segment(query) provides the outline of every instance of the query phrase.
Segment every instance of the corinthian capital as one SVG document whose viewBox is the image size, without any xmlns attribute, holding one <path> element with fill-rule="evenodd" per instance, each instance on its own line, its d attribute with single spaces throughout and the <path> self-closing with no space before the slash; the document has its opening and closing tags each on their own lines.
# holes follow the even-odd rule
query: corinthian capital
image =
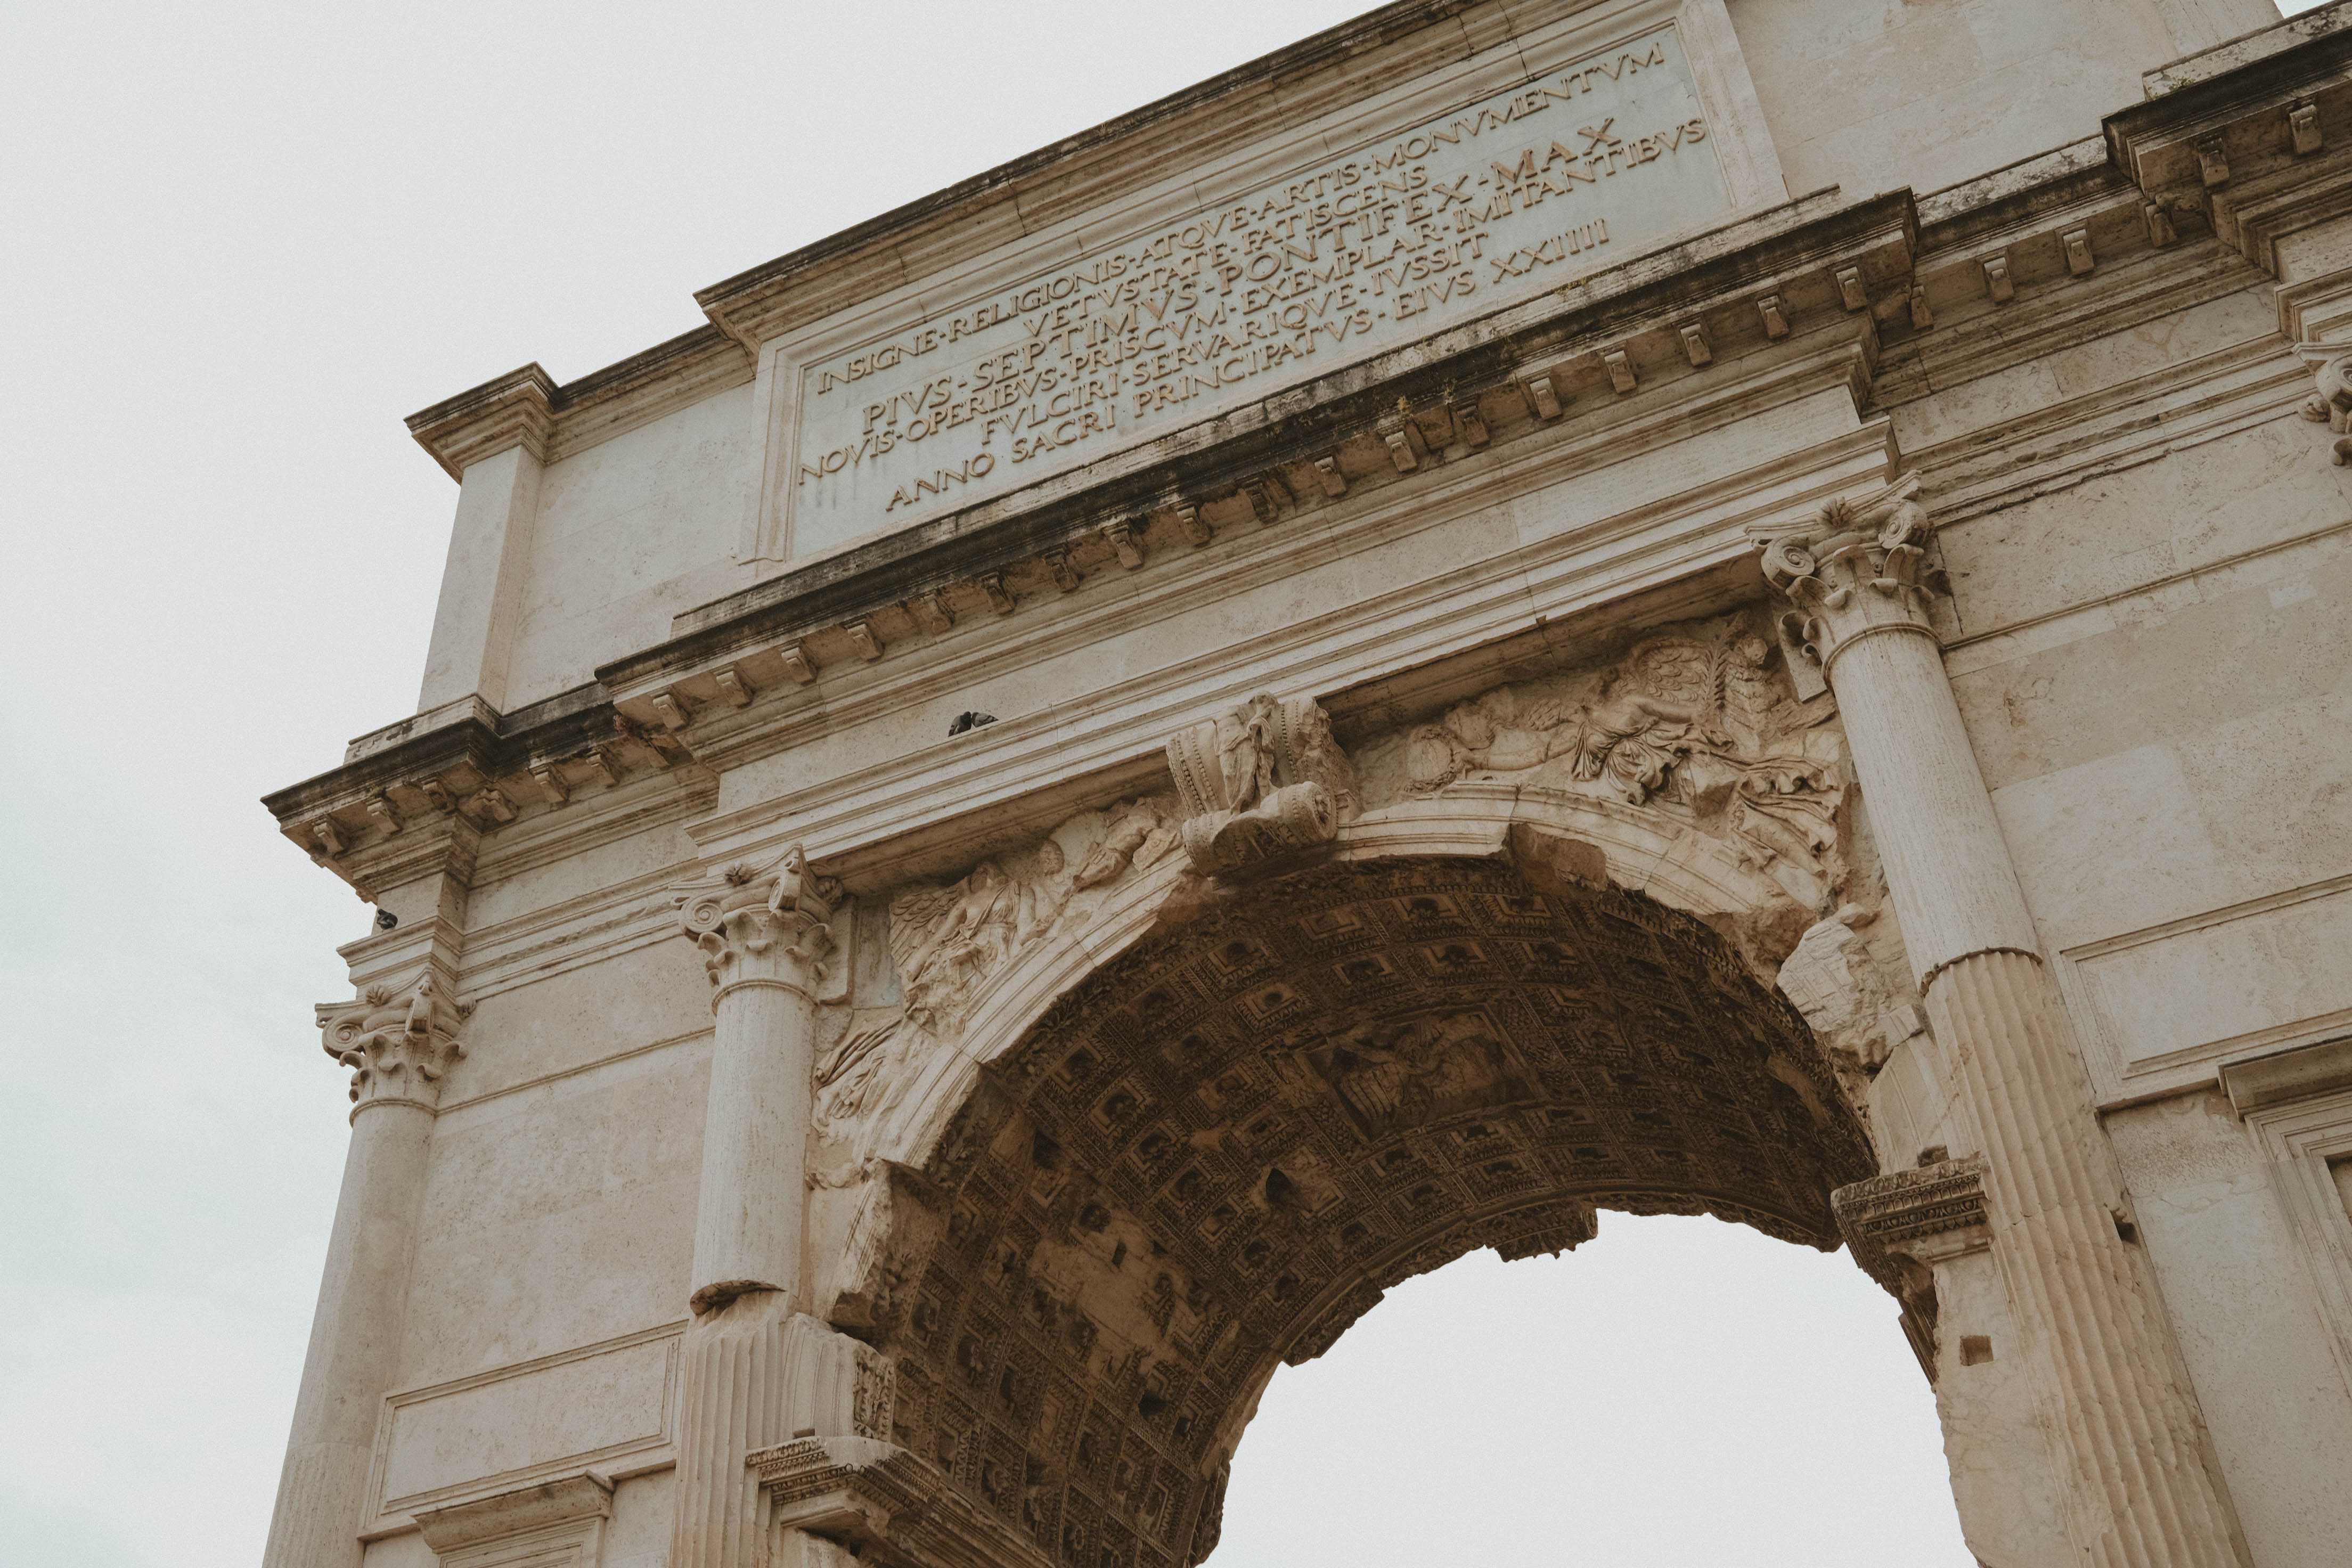
<svg viewBox="0 0 2352 1568">
<path fill-rule="evenodd" d="M 825 974 L 824 958 L 834 946 L 830 921 L 843 889 L 836 879 L 813 875 L 801 845 L 794 845 L 767 864 L 736 863 L 715 874 L 677 885 L 669 894 L 683 932 L 703 952 L 707 972 L 719 996 L 739 984 L 772 984 L 813 995 Z"/>
<path fill-rule="evenodd" d="M 1935 635 L 1927 611 L 1929 595 L 1949 592 L 1942 571 L 1927 564 L 1924 551 L 1932 527 L 1916 497 L 1919 480 L 1908 475 L 1872 493 L 1827 502 L 1811 529 L 1772 541 L 1764 548 L 1763 571 L 1771 585 L 1798 607 L 1781 616 L 1780 626 L 1789 644 L 1826 669 L 1846 646 L 1874 632 L 1898 630 Z"/>
<path fill-rule="evenodd" d="M 449 1001 L 430 966 L 407 986 L 373 985 L 351 1004 L 320 1009 L 325 1052 L 353 1071 L 349 1093 L 357 1111 L 379 1103 L 411 1103 L 431 1110 L 436 1107 L 446 1072 L 465 1053 L 458 1031 L 473 1009 Z"/>
</svg>

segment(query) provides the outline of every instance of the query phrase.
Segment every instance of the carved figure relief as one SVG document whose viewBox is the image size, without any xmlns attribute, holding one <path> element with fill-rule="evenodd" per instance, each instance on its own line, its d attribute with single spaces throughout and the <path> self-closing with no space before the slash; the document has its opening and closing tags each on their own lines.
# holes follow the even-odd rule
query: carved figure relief
<svg viewBox="0 0 2352 1568">
<path fill-rule="evenodd" d="M 1866 930 L 1887 941 L 1888 928 L 1877 925 L 1878 906 L 1848 902 L 1809 928 L 1780 967 L 1777 987 L 1803 1015 L 1864 1119 L 1868 1120 L 1866 1089 L 1896 1048 L 1926 1029 L 1925 1017 L 1901 957 L 1875 953 Z"/>
<path fill-rule="evenodd" d="M 1368 767 L 1408 794 L 1430 794 L 1465 779 L 1504 779 L 1601 795 L 1633 805 L 1667 805 L 1722 826 L 1751 865 L 1785 859 L 1815 870 L 1836 843 L 1835 816 L 1842 795 L 1832 747 L 1773 670 L 1774 645 L 1741 617 L 1694 635 L 1675 633 L 1646 637 L 1608 670 L 1495 689 L 1368 751 Z"/>
<path fill-rule="evenodd" d="M 1349 1119 L 1366 1139 L 1374 1139 L 1458 1113 L 1537 1097 L 1525 1073 L 1483 1012 L 1463 1011 L 1363 1026 L 1337 1041 L 1306 1049 L 1302 1058 L 1331 1086 Z"/>
<path fill-rule="evenodd" d="M 898 1010 L 863 1009 L 817 1064 L 815 1118 L 821 1131 L 839 1137 L 851 1123 L 873 1123 L 895 1107 L 929 1051 L 958 1037 L 972 1007 L 1021 956 L 1068 921 L 1088 919 L 1105 893 L 1129 873 L 1158 862 L 1177 839 L 1161 801 L 1146 798 L 1122 803 L 1108 811 L 1079 813 L 1032 847 L 984 859 L 954 883 L 905 888 L 891 899 L 887 913 L 888 944 L 903 997 Z"/>
<path fill-rule="evenodd" d="M 903 985 L 907 1017 L 934 1035 L 961 1015 L 978 989 L 1053 923 L 1068 894 L 1061 850 L 1049 838 L 1034 851 L 1035 868 L 1012 875 L 996 860 L 983 860 L 961 880 L 945 888 L 918 888 L 900 894 L 892 901 L 889 924 L 891 951 Z"/>
<path fill-rule="evenodd" d="M 2347 364 L 2352 364 L 2352 355 L 2336 354 L 2322 360 L 2314 367 L 2315 391 L 2299 410 L 2305 418 L 2326 425 L 2336 437 L 2331 444 L 2332 463 L 2339 467 L 2352 461 L 2352 375 L 2347 375 Z"/>
<path fill-rule="evenodd" d="M 1331 735 L 1328 716 L 1309 698 L 1277 699 L 1261 694 L 1233 712 L 1181 731 L 1168 742 L 1168 758 L 1183 808 L 1181 839 L 1192 868 L 1205 874 L 1232 869 L 1286 850 L 1330 840 L 1358 805 L 1353 769 Z"/>
<path fill-rule="evenodd" d="M 877 1116 L 890 1108 L 906 1084 L 908 1055 L 919 1032 L 905 1026 L 903 1015 L 893 1012 L 874 1022 L 855 1016 L 840 1039 L 819 1056 L 815 1071 L 817 1096 L 813 1118 L 820 1131 L 829 1132 L 840 1124 Z"/>
</svg>

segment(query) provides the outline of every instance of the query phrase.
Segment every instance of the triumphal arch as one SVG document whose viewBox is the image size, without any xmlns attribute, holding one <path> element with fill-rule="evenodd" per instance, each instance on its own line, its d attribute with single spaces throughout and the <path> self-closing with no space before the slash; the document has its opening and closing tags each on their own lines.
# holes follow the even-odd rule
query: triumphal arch
<svg viewBox="0 0 2352 1568">
<path fill-rule="evenodd" d="M 569 384 L 526 366 L 412 418 L 458 489 L 420 709 L 267 802 L 288 837 L 383 911 L 317 1025 L 351 1085 L 352 1142 L 268 1549 L 272 1567 L 1188 1568 L 1212 1552 L 1235 1445 L 1273 1370 L 1321 1353 L 1395 1283 L 1473 1249 L 1555 1254 L 1594 1236 L 1597 1210 L 1720 1215 L 1868 1271 L 1936 1394 L 1966 1533 L 1984 1564 L 2281 1568 L 2352 1562 L 2352 11 L 2275 22 L 2263 0 L 1407 0 L 697 294 L 707 325 Z"/>
</svg>

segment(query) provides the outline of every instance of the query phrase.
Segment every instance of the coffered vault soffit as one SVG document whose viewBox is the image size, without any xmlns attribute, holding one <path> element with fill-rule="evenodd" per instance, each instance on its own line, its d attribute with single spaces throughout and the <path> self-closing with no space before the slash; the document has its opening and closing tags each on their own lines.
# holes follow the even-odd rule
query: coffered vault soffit
<svg viewBox="0 0 2352 1568">
<path fill-rule="evenodd" d="M 1318 1355 L 1390 1286 L 1483 1246 L 1512 1258 L 1573 1247 L 1594 1234 L 1594 1208 L 1721 1215 L 1826 1251 L 1840 1245 L 1829 1194 L 1875 1171 L 1864 1135 L 1801 1017 L 1705 923 L 1633 893 L 1556 875 L 1542 888 L 1504 858 L 1418 858 L 1279 868 L 1195 907 L 1076 985 L 984 1069 L 921 1166 L 887 1168 L 888 1228 L 866 1278 L 834 1311 L 894 1356 L 898 1377 L 891 1441 L 942 1470 L 968 1499 L 1063 1562 L 1193 1562 L 1213 1543 L 1223 1467 L 1274 1366 Z"/>
</svg>

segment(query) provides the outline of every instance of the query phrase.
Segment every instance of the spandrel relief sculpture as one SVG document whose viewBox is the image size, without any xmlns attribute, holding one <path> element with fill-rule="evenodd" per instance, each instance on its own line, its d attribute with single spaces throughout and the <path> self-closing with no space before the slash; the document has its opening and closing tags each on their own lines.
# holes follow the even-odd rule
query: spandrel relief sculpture
<svg viewBox="0 0 2352 1568">
<path fill-rule="evenodd" d="M 1113 889 L 1131 873 L 1155 865 L 1177 842 L 1177 829 L 1163 800 L 1143 798 L 1076 815 L 1035 844 L 982 860 L 951 884 L 907 887 L 889 898 L 887 943 L 899 984 L 897 1008 L 860 1007 L 816 1063 L 818 1131 L 831 1139 L 855 1142 L 856 1130 L 875 1125 L 895 1108 L 931 1052 L 958 1039 L 973 1007 L 1018 959 L 1058 931 L 1074 930 L 1092 917 Z M 852 1169 L 820 1168 L 818 1184 L 831 1185 L 851 1178 Z"/>
<path fill-rule="evenodd" d="M 1841 790 L 1837 738 L 1793 695 L 1775 665 L 1779 651 L 1761 629 L 1742 616 L 1645 637 L 1612 667 L 1496 688 L 1450 708 L 1434 722 L 1421 724 L 1364 748 L 1365 773 L 1375 803 L 1436 793 L 1462 782 L 1503 782 L 1677 812 L 1728 836 L 1745 864 L 1790 866 L 1817 879 L 1832 876 Z"/>
</svg>

